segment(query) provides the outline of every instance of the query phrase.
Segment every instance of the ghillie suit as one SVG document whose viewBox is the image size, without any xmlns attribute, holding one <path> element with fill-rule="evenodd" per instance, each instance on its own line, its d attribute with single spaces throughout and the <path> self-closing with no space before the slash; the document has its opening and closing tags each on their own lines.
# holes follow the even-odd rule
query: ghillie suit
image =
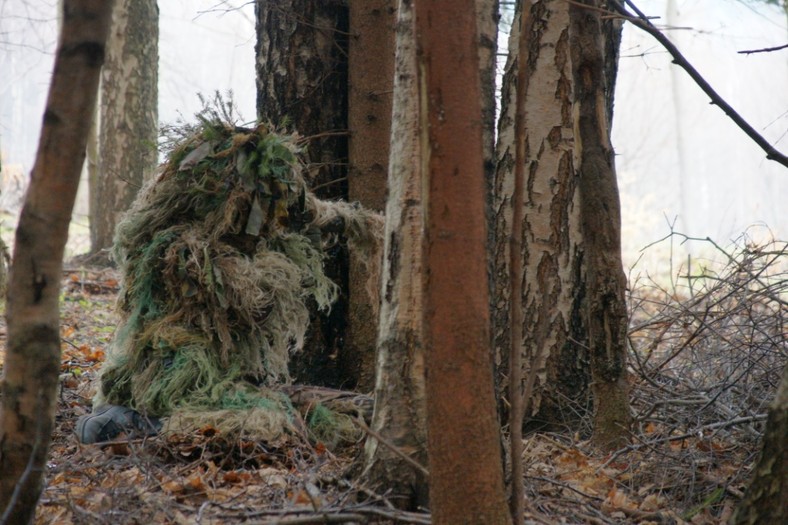
<svg viewBox="0 0 788 525">
<path fill-rule="evenodd" d="M 326 311 L 337 297 L 338 286 L 326 277 L 323 268 L 325 244 L 344 236 L 355 253 L 363 253 L 364 260 L 377 261 L 382 233 L 382 218 L 353 204 L 319 201 L 305 186 L 296 138 L 277 133 L 264 124 L 252 129 L 235 127 L 216 118 L 206 119 L 172 150 L 160 174 L 142 192 L 117 229 L 113 254 L 123 277 L 118 303 L 121 321 L 101 375 L 97 405 L 108 403 L 130 407 L 148 416 L 169 417 L 170 428 L 191 429 L 208 423 L 232 432 L 242 427 L 261 438 L 271 439 L 287 427 L 293 411 L 287 396 L 271 388 L 289 382 L 288 358 L 301 347 L 309 319 L 309 303 Z"/>
</svg>

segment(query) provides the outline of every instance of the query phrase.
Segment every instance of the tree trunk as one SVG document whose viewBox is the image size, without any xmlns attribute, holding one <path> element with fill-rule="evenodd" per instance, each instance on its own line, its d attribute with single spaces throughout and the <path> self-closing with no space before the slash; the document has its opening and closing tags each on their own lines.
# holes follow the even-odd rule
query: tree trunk
<svg viewBox="0 0 788 525">
<path fill-rule="evenodd" d="M 579 415 L 576 406 L 584 407 L 587 403 L 590 376 L 585 323 L 581 311 L 585 288 L 582 271 L 583 245 L 580 229 L 577 184 L 573 169 L 574 133 L 573 126 L 571 61 L 568 38 L 568 4 L 561 0 L 547 0 L 530 3 L 518 2 L 510 36 L 510 53 L 502 88 L 502 104 L 497 155 L 499 159 L 495 184 L 494 216 L 495 228 L 495 299 L 493 306 L 499 390 L 504 389 L 510 347 L 510 301 L 513 296 L 522 303 L 523 329 L 522 349 L 525 375 L 536 366 L 537 380 L 531 402 L 530 422 L 568 423 Z M 513 228 L 515 172 L 515 150 L 519 140 L 525 157 L 521 247 L 523 288 L 513 293 L 509 267 L 511 258 L 509 240 Z M 524 136 L 515 137 L 515 98 L 517 89 L 521 89 L 525 107 Z M 518 42 L 522 16 L 527 30 L 526 42 L 527 56 L 519 57 Z M 524 85 L 518 87 L 515 82 L 521 65 L 526 68 Z M 538 349 L 540 360 L 535 363 Z"/>
<path fill-rule="evenodd" d="M 475 4 L 478 38 L 478 50 L 480 73 L 481 103 L 483 116 L 482 133 L 484 172 L 488 195 L 492 196 L 492 189 L 495 172 L 495 133 L 496 111 L 496 93 L 495 86 L 496 74 L 499 0 L 476 0 Z"/>
<path fill-rule="evenodd" d="M 348 49 L 348 3 L 340 0 L 256 0 L 257 41 L 256 48 L 257 106 L 258 118 L 293 129 L 306 139 L 308 160 L 308 183 L 318 197 L 326 200 L 347 197 L 348 131 L 347 111 L 348 99 L 347 55 Z M 348 253 L 338 245 L 329 252 L 325 267 L 327 275 L 341 287 L 343 294 L 327 315 L 312 310 L 309 329 L 302 352 L 291 363 L 291 373 L 296 381 L 323 386 L 354 388 L 358 381 L 356 366 L 343 369 L 352 359 L 346 359 L 344 340 L 347 325 Z"/>
<path fill-rule="evenodd" d="M 425 192 L 423 203 L 425 229 L 423 281 L 424 285 L 424 321 L 430 496 L 433 524 L 483 523 L 491 524 L 511 522 L 505 499 L 500 449 L 500 432 L 495 407 L 490 341 L 486 248 L 485 195 L 477 33 L 473 0 L 421 0 L 414 4 L 417 52 L 419 119 L 418 138 L 421 149 L 420 175 Z"/>
<path fill-rule="evenodd" d="M 350 1 L 349 82 L 348 121 L 351 132 L 349 143 L 348 200 L 360 202 L 365 208 L 382 212 L 386 204 L 386 189 L 389 158 L 389 143 L 391 135 L 392 85 L 394 76 L 394 53 L 396 0 L 370 0 L 364 2 Z M 355 368 L 359 390 L 370 391 L 374 388 L 378 305 L 365 290 L 369 276 L 362 263 L 351 258 L 349 271 L 348 310 L 348 324 L 345 342 L 345 368 Z"/>
<path fill-rule="evenodd" d="M 731 522 L 736 525 L 779 524 L 788 522 L 788 508 L 785 503 L 788 499 L 788 442 L 786 438 L 788 434 L 788 365 L 784 370 L 782 379 L 775 398 L 770 408 L 765 430 L 762 451 L 754 471 L 754 476 Z"/>
<path fill-rule="evenodd" d="M 422 251 L 423 234 L 422 189 L 419 168 L 422 164 L 422 150 L 418 140 L 418 92 L 412 6 L 411 2 L 400 2 L 397 22 L 393 109 L 389 166 L 389 189 L 386 210 L 385 242 L 383 263 L 375 393 L 375 405 L 371 429 L 423 466 L 427 464 L 426 409 L 423 344 Z M 372 487 L 390 491 L 389 499 L 397 506 L 414 510 L 427 505 L 428 489 L 426 475 L 376 439 L 368 438 L 365 449 L 364 483 Z"/>
<path fill-rule="evenodd" d="M 113 25 L 107 48 L 106 64 L 101 76 L 101 99 L 99 117 L 99 163 L 97 176 L 90 179 L 90 215 L 91 253 L 97 261 L 109 261 L 107 250 L 112 247 L 115 228 L 121 215 L 130 207 L 144 181 L 151 177 L 157 165 L 158 111 L 158 11 L 156 0 L 118 0 L 113 11 Z"/>
<path fill-rule="evenodd" d="M 531 3 L 517 3 L 510 39 L 509 54 L 502 89 L 493 216 L 495 226 L 493 321 L 500 396 L 506 397 L 506 378 L 509 374 L 511 273 L 509 240 L 513 227 L 513 198 L 516 167 L 515 150 L 519 140 L 524 153 L 523 180 L 524 188 L 521 248 L 523 288 L 516 293 L 523 305 L 522 346 L 525 377 L 536 367 L 535 383 L 525 426 L 576 424 L 590 407 L 591 370 L 584 302 L 587 295 L 584 264 L 584 244 L 580 224 L 580 200 L 574 162 L 575 126 L 572 105 L 574 83 L 569 45 L 569 4 L 561 0 L 541 0 Z M 606 59 L 604 63 L 607 90 L 605 96 L 608 122 L 612 119 L 613 98 L 621 24 L 611 20 L 604 23 Z M 522 86 L 525 109 L 524 135 L 515 137 L 515 99 L 517 88 L 516 80 L 521 62 L 527 68 Z M 529 7 L 524 21 L 527 31 L 524 47 L 527 56 L 521 59 L 518 44 L 523 6 Z M 539 348 L 539 362 L 535 363 Z"/>
<path fill-rule="evenodd" d="M 7 309 L 8 337 L 3 379 L 0 389 L 3 393 L 0 414 L 0 523 L 25 524 L 31 522 L 42 487 L 42 479 L 53 427 L 60 362 L 60 346 L 58 306 L 64 249 L 83 162 L 91 118 L 96 102 L 100 71 L 110 25 L 113 2 L 104 0 L 71 0 L 65 4 L 62 30 L 41 135 L 40 145 L 16 233 Z"/>
<path fill-rule="evenodd" d="M 309 181 L 320 198 L 329 199 L 347 195 L 347 166 L 348 144 L 347 97 L 348 10 L 346 0 L 256 0 L 257 36 L 256 52 L 257 86 L 257 107 L 258 117 L 278 125 L 290 126 L 306 139 L 309 159 Z"/>
<path fill-rule="evenodd" d="M 603 449 L 614 449 L 626 443 L 631 419 L 628 394 L 626 359 L 627 313 L 625 299 L 626 282 L 621 255 L 620 233 L 621 229 L 620 206 L 606 105 L 605 49 L 598 0 L 584 0 L 589 9 L 572 3 L 569 7 L 570 23 L 570 44 L 574 84 L 574 95 L 576 171 L 579 179 L 581 230 L 585 246 L 586 293 L 587 297 L 585 311 L 591 360 L 592 386 L 594 401 L 594 442 Z"/>
</svg>

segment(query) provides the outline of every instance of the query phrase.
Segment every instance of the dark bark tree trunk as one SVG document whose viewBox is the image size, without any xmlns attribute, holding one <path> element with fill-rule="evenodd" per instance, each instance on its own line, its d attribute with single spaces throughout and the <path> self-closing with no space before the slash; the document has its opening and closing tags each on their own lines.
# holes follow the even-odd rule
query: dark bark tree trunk
<svg viewBox="0 0 788 525">
<path fill-rule="evenodd" d="M 278 125 L 286 124 L 306 138 L 310 165 L 309 175 L 311 183 L 321 198 L 337 198 L 347 195 L 347 158 L 348 152 L 347 90 L 348 16 L 347 2 L 340 0 L 319 1 L 315 0 L 256 0 L 257 36 L 256 52 L 257 84 L 257 107 L 258 117 Z"/>
<path fill-rule="evenodd" d="M 434 524 L 458 524 L 465 523 L 507 524 L 511 522 L 505 499 L 500 449 L 500 432 L 495 407 L 490 341 L 488 284 L 487 279 L 484 175 L 477 33 L 473 0 L 453 0 L 421 1 L 414 3 L 417 52 L 419 119 L 419 142 L 422 148 L 421 179 L 426 192 L 423 203 L 425 228 L 424 257 L 424 316 L 426 387 L 430 478 L 430 502 Z"/>
<path fill-rule="evenodd" d="M 53 425 L 60 364 L 60 346 L 58 306 L 64 249 L 97 96 L 100 70 L 104 58 L 113 2 L 105 0 L 72 0 L 65 3 L 62 30 L 56 58 L 52 82 L 43 121 L 40 144 L 16 234 L 7 306 L 8 339 L 1 390 L 3 394 L 0 411 L 0 522 L 11 524 L 31 523 L 40 492 Z"/>
<path fill-rule="evenodd" d="M 256 49 L 257 89 L 257 110 L 259 118 L 294 129 L 306 139 L 309 164 L 308 182 L 320 199 L 335 199 L 347 196 L 348 134 L 348 93 L 347 60 L 349 28 L 347 2 L 340 0 L 256 0 L 257 39 Z M 358 370 L 352 365 L 348 371 L 341 367 L 351 360 L 345 356 L 344 339 L 347 321 L 348 257 L 346 250 L 337 247 L 330 252 L 325 271 L 345 292 L 328 315 L 313 313 L 304 349 L 292 362 L 291 372 L 295 380 L 317 385 L 354 388 L 358 380 Z"/>
<path fill-rule="evenodd" d="M 736 525 L 779 524 L 788 522 L 788 450 L 788 367 L 786 367 L 775 398 L 770 408 L 764 434 L 762 451 L 755 468 L 753 477 L 742 501 L 737 509 L 731 522 Z"/>
<path fill-rule="evenodd" d="M 574 85 L 576 170 L 579 181 L 581 230 L 585 246 L 586 296 L 585 311 L 588 333 L 594 403 L 594 442 L 603 449 L 614 449 L 628 442 L 631 418 L 628 394 L 626 337 L 627 333 L 627 313 L 625 299 L 626 282 L 621 255 L 620 233 L 621 229 L 620 206 L 606 105 L 605 48 L 598 0 L 584 0 L 588 8 L 575 4 L 569 5 L 570 27 L 570 44 Z"/>
<path fill-rule="evenodd" d="M 368 209 L 382 212 L 386 204 L 386 185 L 389 157 L 389 144 L 391 133 L 392 87 L 394 72 L 396 0 L 369 0 L 364 2 L 354 1 L 349 3 L 350 15 L 349 65 L 348 72 L 349 89 L 348 120 L 350 130 L 349 145 L 348 200 L 358 202 Z M 344 355 L 346 363 L 342 368 L 355 369 L 358 380 L 357 389 L 370 392 L 374 387 L 378 303 L 366 290 L 369 274 L 362 263 L 351 258 L 349 271 L 348 310 L 348 322 Z"/>
<path fill-rule="evenodd" d="M 115 228 L 121 216 L 131 205 L 144 181 L 151 177 L 157 165 L 158 107 L 158 9 L 156 0 L 118 0 L 115 6 L 111 33 L 107 48 L 106 63 L 102 71 L 100 108 L 98 116 L 99 128 L 98 166 L 94 176 L 90 178 L 90 215 L 91 255 L 98 261 L 109 262 L 107 250 L 112 247 Z"/>
<path fill-rule="evenodd" d="M 391 128 L 384 252 L 376 368 L 375 403 L 372 425 L 374 431 L 421 465 L 427 466 L 426 411 L 423 334 L 423 295 L 421 277 L 423 270 L 422 244 L 423 240 L 422 183 L 419 169 L 423 162 L 423 152 L 418 135 L 418 92 L 412 2 L 400 2 L 397 22 L 395 72 L 393 88 L 393 112 Z M 389 499 L 399 507 L 413 509 L 426 506 L 428 501 L 427 479 L 424 473 L 376 439 L 368 438 L 365 448 L 365 463 L 362 478 L 367 486 L 390 492 Z"/>
</svg>

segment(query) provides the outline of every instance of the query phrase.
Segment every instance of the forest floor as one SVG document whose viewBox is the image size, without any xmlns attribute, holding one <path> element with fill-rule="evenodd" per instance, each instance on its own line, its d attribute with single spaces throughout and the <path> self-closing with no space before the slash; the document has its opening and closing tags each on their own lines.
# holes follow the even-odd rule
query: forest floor
<svg viewBox="0 0 788 525">
<path fill-rule="evenodd" d="M 44 492 L 36 516 L 36 523 L 79 524 L 171 523 L 192 524 L 430 523 L 429 512 L 402 512 L 395 509 L 385 494 L 375 493 L 346 475 L 360 456 L 362 444 L 331 451 L 319 442 L 296 448 L 244 441 L 227 442 L 211 427 L 189 435 L 161 435 L 144 439 L 119 438 L 112 442 L 94 445 L 80 445 L 73 432 L 78 417 L 90 412 L 95 378 L 118 321 L 113 310 L 120 280 L 115 270 L 72 269 L 64 271 L 61 317 L 62 356 L 59 404 Z M 764 397 L 748 381 L 773 383 L 785 358 L 784 324 L 769 329 L 770 353 L 777 360 L 757 377 L 715 382 L 715 391 L 696 373 L 688 374 L 677 350 L 655 364 L 635 355 L 632 377 L 632 398 L 638 421 L 630 446 L 611 454 L 597 453 L 584 438 L 588 432 L 547 432 L 527 434 L 523 440 L 528 523 L 683 523 L 702 524 L 725 523 L 742 497 L 757 450 L 767 399 L 757 399 L 744 406 L 733 406 L 726 393 L 735 388 L 748 390 L 739 394 Z M 635 348 L 666 346 L 692 353 L 694 359 L 713 367 L 705 373 L 712 379 L 719 373 L 719 355 L 704 360 L 720 335 L 736 350 L 739 343 L 709 317 L 697 324 L 698 308 L 721 307 L 707 295 L 704 305 L 685 303 L 674 308 L 653 290 L 629 301 L 633 319 L 632 342 Z M 0 321 L 0 348 L 5 346 L 5 320 Z M 738 311 L 728 311 L 731 320 Z"/>
</svg>

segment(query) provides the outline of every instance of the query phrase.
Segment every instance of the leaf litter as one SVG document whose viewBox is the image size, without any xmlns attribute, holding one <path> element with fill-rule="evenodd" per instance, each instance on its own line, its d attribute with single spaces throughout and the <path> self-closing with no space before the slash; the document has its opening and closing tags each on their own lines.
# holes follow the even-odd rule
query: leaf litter
<svg viewBox="0 0 788 525">
<path fill-rule="evenodd" d="M 606 456 L 591 448 L 587 428 L 576 432 L 535 432 L 525 437 L 523 453 L 527 502 L 526 523 L 637 523 L 714 524 L 727 522 L 744 491 L 758 448 L 766 408 L 786 359 L 784 298 L 788 292 L 785 242 L 762 245 L 744 244 L 726 255 L 728 262 L 715 272 L 704 266 L 699 276 L 684 268 L 691 291 L 665 287 L 652 280 L 633 281 L 630 303 L 632 354 L 631 388 L 636 420 L 631 445 Z M 222 429 L 219 419 L 141 439 L 120 435 L 111 442 L 82 446 L 73 435 L 76 419 L 90 412 L 99 371 L 122 320 L 114 309 L 123 277 L 115 270 L 71 268 L 64 273 L 61 307 L 62 356 L 56 421 L 45 484 L 35 523 L 179 523 L 429 523 L 429 513 L 397 511 L 386 497 L 358 484 L 348 473 L 362 456 L 363 439 L 332 447 L 316 440 L 260 440 Z M 252 201 L 243 228 L 244 235 L 258 235 L 267 217 L 279 217 L 285 211 L 258 199 Z M 212 152 L 200 144 L 180 159 L 176 172 L 194 168 Z M 0 320 L 0 345 L 5 346 L 5 319 Z M 243 167 L 249 161 L 242 156 L 235 160 Z M 721 370 L 735 370 L 737 374 L 721 375 Z"/>
<path fill-rule="evenodd" d="M 62 307 L 62 341 L 61 390 L 45 488 L 35 523 L 207 523 L 413 523 L 429 523 L 428 513 L 399 513 L 386 505 L 386 494 L 374 494 L 345 475 L 360 453 L 361 443 L 330 451 L 319 443 L 309 446 L 278 446 L 247 440 L 227 440 L 211 425 L 189 433 L 130 440 L 122 436 L 110 444 L 80 445 L 73 434 L 75 419 L 89 411 L 101 356 L 118 321 L 112 307 L 116 299 L 117 272 L 73 269 L 65 274 Z M 580 435 L 550 432 L 531 433 L 523 440 L 528 523 L 639 523 L 712 524 L 725 523 L 741 497 L 759 445 L 758 439 L 736 426 L 700 433 L 688 423 L 680 431 L 668 414 L 654 414 L 650 407 L 668 398 L 685 410 L 693 404 L 677 404 L 679 384 L 667 383 L 672 397 L 660 394 L 643 375 L 635 375 L 632 394 L 641 420 L 631 446 L 609 455 L 597 454 Z M 678 409 L 670 412 L 672 418 L 683 417 Z M 649 291 L 653 305 L 657 303 L 654 290 Z"/>
</svg>

